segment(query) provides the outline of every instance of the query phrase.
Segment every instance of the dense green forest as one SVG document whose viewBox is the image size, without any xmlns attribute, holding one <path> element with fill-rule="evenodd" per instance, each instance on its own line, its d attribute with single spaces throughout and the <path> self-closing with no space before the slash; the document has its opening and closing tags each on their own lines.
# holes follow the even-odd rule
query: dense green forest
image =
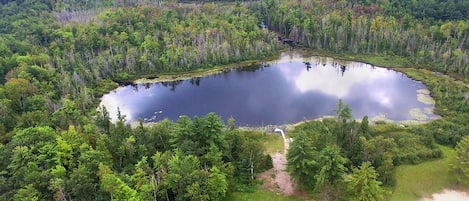
<svg viewBox="0 0 469 201">
<path fill-rule="evenodd" d="M 284 1 L 264 0 L 252 4 L 251 8 L 258 11 L 270 29 L 274 30 L 300 44 L 317 50 L 337 52 L 346 52 L 356 54 L 368 54 L 393 55 L 405 57 L 408 61 L 408 66 L 416 66 L 447 73 L 453 73 L 466 78 L 469 74 L 469 56 L 467 51 L 469 47 L 469 24 L 467 16 L 456 21 L 445 21 L 428 19 L 420 20 L 404 10 L 403 18 L 399 15 L 387 14 L 386 9 L 378 7 L 374 4 L 357 6 L 351 1 L 333 1 L 326 3 L 321 3 L 317 1 Z M 411 5 L 408 9 L 414 9 Z M 386 7 L 386 3 L 381 6 Z"/>
<path fill-rule="evenodd" d="M 128 81 L 138 76 L 152 73 L 188 71 L 274 55 L 281 47 L 275 33 L 259 28 L 257 18 L 241 5 L 196 5 L 192 4 L 176 5 L 171 2 L 161 2 L 154 5 L 150 2 L 70 1 L 53 2 L 9 1 L 1 5 L 0 56 L 2 83 L 0 91 L 1 124 L 0 200 L 218 200 L 222 199 L 227 192 L 236 190 L 247 191 L 257 184 L 254 175 L 272 166 L 270 156 L 264 154 L 262 146 L 255 134 L 238 131 L 232 122 L 228 126 L 215 114 L 195 118 L 183 117 L 177 122 L 162 121 L 148 128 L 141 125 L 133 129 L 125 123 L 125 117 L 119 115 L 117 122 L 111 123 L 105 107 L 99 112 L 94 111 L 99 97 L 122 81 Z"/>
<path fill-rule="evenodd" d="M 232 118 L 226 123 L 213 113 L 200 117 L 183 116 L 176 122 L 162 121 L 146 128 L 141 124 L 132 129 L 126 122 L 124 115 L 118 115 L 118 122 L 111 122 L 105 107 L 96 112 L 98 98 L 120 84 L 149 74 L 189 72 L 249 60 L 257 60 L 271 56 L 288 47 L 279 37 L 293 40 L 293 45 L 333 54 L 381 56 L 401 59 L 403 65 L 427 70 L 410 68 L 401 70 L 427 85 L 436 101 L 435 112 L 444 118 L 419 126 L 403 127 L 387 124 L 375 126 L 368 125 L 366 116 L 360 123 L 354 120 L 347 105 L 339 101 L 336 119 L 310 122 L 297 127 L 292 134 L 294 139 L 288 157 L 288 170 L 301 187 L 335 200 L 351 197 L 361 200 L 363 195 L 357 189 L 364 186 L 362 175 L 369 175 L 374 200 L 381 200 L 385 198 L 382 186 L 393 186 L 393 167 L 402 164 L 413 164 L 442 156 L 436 144 L 456 146 L 460 163 L 455 163 L 456 171 L 463 178 L 467 177 L 467 135 L 469 128 L 469 91 L 466 86 L 431 70 L 447 74 L 466 81 L 469 75 L 469 36 L 468 3 L 464 1 L 329 1 L 305 0 L 301 1 L 267 0 L 247 2 L 210 2 L 125 0 L 79 1 L 74 0 L 56 1 L 22 1 L 0 0 L 0 200 L 222 200 L 226 193 L 234 191 L 252 191 L 259 183 L 254 176 L 272 166 L 271 157 L 265 154 L 259 133 L 238 130 Z M 352 182 L 345 182 L 344 175 L 349 175 Z"/>
<path fill-rule="evenodd" d="M 384 11 L 384 13 L 402 17 L 406 15 L 411 15 L 419 19 L 442 20 L 463 20 L 467 19 L 468 15 L 469 7 L 469 2 L 465 1 L 454 0 L 444 1 L 426 0 L 418 1 L 396 0 L 385 1 L 365 0 L 359 0 L 356 5 L 361 6 L 363 5 L 368 6 L 372 5 L 377 8 Z"/>
</svg>

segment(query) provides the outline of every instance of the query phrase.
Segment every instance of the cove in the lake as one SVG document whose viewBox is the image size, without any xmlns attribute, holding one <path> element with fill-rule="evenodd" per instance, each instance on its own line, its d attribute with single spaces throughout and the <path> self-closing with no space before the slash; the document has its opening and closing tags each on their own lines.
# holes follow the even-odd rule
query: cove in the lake
<svg viewBox="0 0 469 201">
<path fill-rule="evenodd" d="M 176 121 L 181 115 L 194 116 L 202 116 L 210 112 L 215 112 L 225 120 L 231 117 L 235 118 L 238 125 L 246 126 L 275 125 L 288 124 L 335 114 L 334 110 L 340 98 L 351 107 L 355 118 L 361 118 L 367 114 L 370 118 L 379 117 L 395 121 L 413 120 L 418 121 L 427 121 L 437 117 L 432 113 L 434 104 L 425 85 L 391 69 L 376 67 L 365 63 L 346 61 L 323 57 L 304 57 L 294 52 L 281 54 L 279 59 L 257 66 L 252 66 L 232 69 L 226 72 L 201 78 L 168 82 L 151 83 L 123 86 L 103 96 L 101 104 L 107 108 L 113 118 L 117 117 L 117 107 L 129 122 L 134 122 L 141 118 L 145 122 L 159 121 L 166 118 Z"/>
</svg>

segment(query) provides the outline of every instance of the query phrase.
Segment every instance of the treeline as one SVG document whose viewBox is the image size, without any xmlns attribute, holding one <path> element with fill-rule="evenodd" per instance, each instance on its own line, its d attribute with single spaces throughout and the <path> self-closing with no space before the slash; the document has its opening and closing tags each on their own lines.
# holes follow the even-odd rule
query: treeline
<svg viewBox="0 0 469 201">
<path fill-rule="evenodd" d="M 40 0 L 36 1 L 14 0 L 0 0 L 0 4 L 4 5 L 13 4 L 29 6 L 30 5 L 41 5 L 42 8 L 49 12 L 52 11 L 75 11 L 93 9 L 107 7 L 132 6 L 146 4 L 162 3 L 164 1 L 159 1 L 153 2 L 149 0 L 89 0 L 83 0 L 79 1 L 75 0 L 59 0 L 61 1 L 53 0 Z"/>
<path fill-rule="evenodd" d="M 402 56 L 409 60 L 409 64 L 446 73 L 453 73 L 466 78 L 469 74 L 469 22 L 467 18 L 457 21 L 449 21 L 437 22 L 418 19 L 409 15 L 402 16 L 382 15 L 376 7 L 363 5 L 357 6 L 350 2 L 336 1 L 324 1 L 320 3 L 311 0 L 301 1 L 286 1 L 264 0 L 250 4 L 251 8 L 258 11 L 270 29 L 274 30 L 302 45 L 318 50 L 325 50 L 335 52 L 344 52 L 356 54 L 373 54 Z"/>
<path fill-rule="evenodd" d="M 272 167 L 272 160 L 268 155 L 264 155 L 260 135 L 236 130 L 232 118 L 226 126 L 218 116 L 212 113 L 202 117 L 189 118 L 183 115 L 176 123 L 165 120 L 150 127 L 137 126 L 134 130 L 124 123 L 125 117 L 120 116 L 118 121 L 114 124 L 110 122 L 105 109 L 96 118 L 97 127 L 92 121 L 83 126 L 70 126 L 67 130 L 59 131 L 47 126 L 32 127 L 18 130 L 10 142 L 0 145 L 0 166 L 2 170 L 0 177 L 0 200 L 7 200 L 209 200 L 221 200 L 227 192 L 247 190 L 258 184 L 255 179 L 256 174 Z"/>
<path fill-rule="evenodd" d="M 423 0 L 419 1 L 401 0 L 392 0 L 387 3 L 383 3 L 373 0 L 365 0 L 360 2 L 367 4 L 373 3 L 383 8 L 385 12 L 393 15 L 404 16 L 407 14 L 410 14 L 416 18 L 420 19 L 443 20 L 467 20 L 469 12 L 469 1 L 453 0 L 447 0 L 443 1 L 439 0 Z"/>
<path fill-rule="evenodd" d="M 121 8 L 102 13 L 97 21 L 81 25 L 73 25 L 62 28 L 54 33 L 56 40 L 51 42 L 48 50 L 58 55 L 52 58 L 55 68 L 68 72 L 76 72 L 87 81 L 98 80 L 109 77 L 118 80 L 125 80 L 138 75 L 152 73 L 186 71 L 241 61 L 270 55 L 279 48 L 275 35 L 257 26 L 258 20 L 248 13 L 244 7 L 238 6 L 216 6 L 212 4 L 204 4 L 203 6 L 189 5 L 178 6 L 171 9 L 148 6 L 129 8 Z M 83 69 L 83 66 L 92 66 L 92 69 Z"/>
<path fill-rule="evenodd" d="M 370 127 L 367 115 L 360 122 L 356 122 L 351 115 L 351 109 L 345 104 L 340 101 L 337 108 L 337 118 L 308 122 L 296 127 L 292 134 L 293 138 L 287 157 L 288 161 L 288 171 L 303 189 L 315 191 L 321 200 L 341 200 L 345 198 L 349 200 L 384 200 L 386 193 L 382 187 L 394 185 L 394 167 L 403 164 L 416 164 L 434 158 L 439 158 L 442 154 L 430 134 L 425 132 L 421 132 L 420 126 L 410 127 L 404 127 L 394 124 L 381 124 Z M 365 191 L 360 189 L 368 189 Z"/>
</svg>

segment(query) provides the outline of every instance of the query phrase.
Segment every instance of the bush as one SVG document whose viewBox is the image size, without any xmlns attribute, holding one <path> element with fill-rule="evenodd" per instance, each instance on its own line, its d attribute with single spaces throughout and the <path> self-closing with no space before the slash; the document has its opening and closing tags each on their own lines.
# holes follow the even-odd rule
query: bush
<svg viewBox="0 0 469 201">
<path fill-rule="evenodd" d="M 262 168 L 263 169 L 265 170 L 263 171 L 273 168 L 273 162 L 272 158 L 268 153 L 265 157 L 264 162 L 264 164 Z"/>
</svg>

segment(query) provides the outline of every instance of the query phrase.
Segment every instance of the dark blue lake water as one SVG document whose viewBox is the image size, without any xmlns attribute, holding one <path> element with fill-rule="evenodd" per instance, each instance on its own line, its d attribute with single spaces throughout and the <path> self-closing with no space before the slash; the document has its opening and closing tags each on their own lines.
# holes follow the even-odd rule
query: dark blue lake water
<svg viewBox="0 0 469 201">
<path fill-rule="evenodd" d="M 145 122 L 159 121 L 165 118 L 176 121 L 181 115 L 196 116 L 202 116 L 210 112 L 214 112 L 221 116 L 225 121 L 230 117 L 234 117 L 238 125 L 258 126 L 262 124 L 287 124 L 334 114 L 338 100 L 341 99 L 351 107 L 355 118 L 362 118 L 365 114 L 372 118 L 378 116 L 397 121 L 404 120 L 426 120 L 435 117 L 431 112 L 434 105 L 419 101 L 418 94 L 428 97 L 425 85 L 411 79 L 399 72 L 358 62 L 345 61 L 321 57 L 303 57 L 295 53 L 283 53 L 278 59 L 262 65 L 233 69 L 225 73 L 181 81 L 123 86 L 102 97 L 102 104 L 109 110 L 112 117 L 116 117 L 118 107 L 127 120 L 132 122 L 142 118 Z"/>
</svg>

